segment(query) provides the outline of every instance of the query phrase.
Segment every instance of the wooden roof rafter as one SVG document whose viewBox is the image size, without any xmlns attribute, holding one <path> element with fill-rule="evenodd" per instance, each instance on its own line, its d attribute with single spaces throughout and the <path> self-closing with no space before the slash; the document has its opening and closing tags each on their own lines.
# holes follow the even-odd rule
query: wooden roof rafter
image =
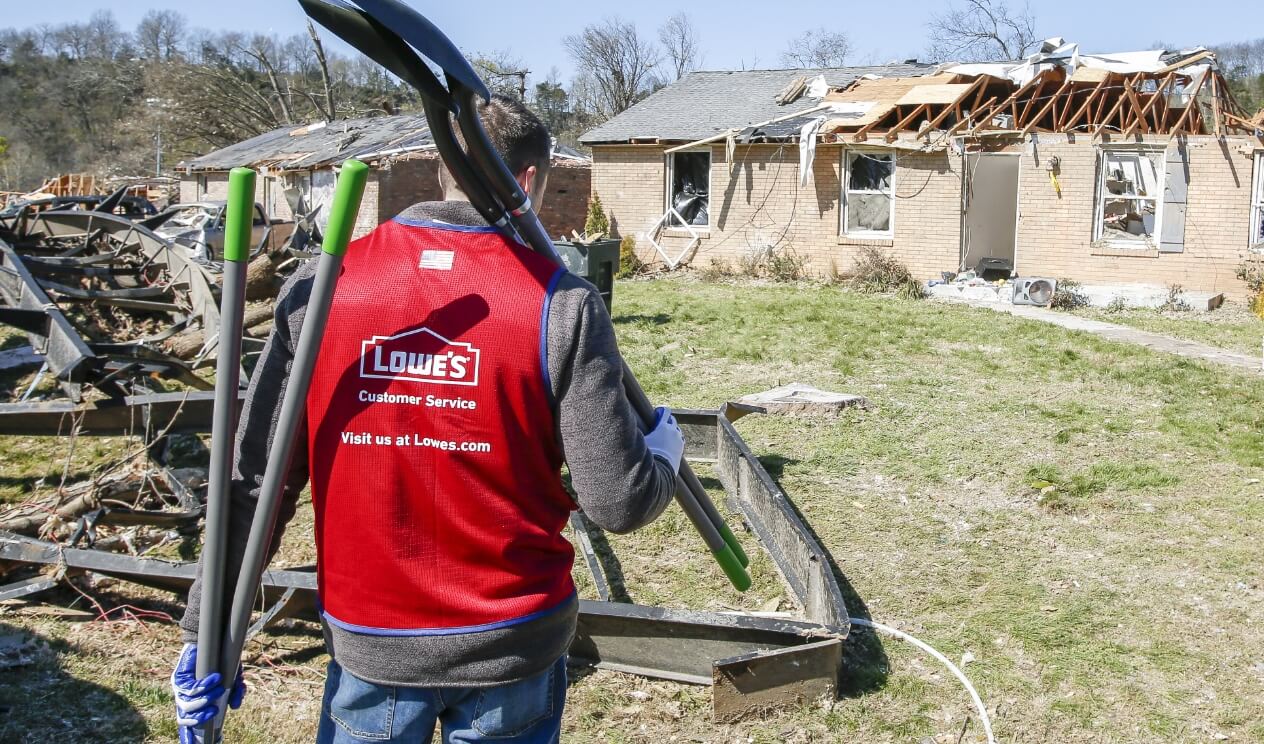
<svg viewBox="0 0 1264 744">
<path fill-rule="evenodd" d="M 1061 96 L 1073 85 L 1073 81 L 1068 77 L 1063 84 L 1038 111 L 1032 118 L 1028 120 L 1021 131 L 1020 135 L 1025 137 L 1054 106 Z M 1022 122 L 1015 122 L 1016 127 Z"/>
<path fill-rule="evenodd" d="M 1016 89 L 1009 97 L 1004 99 L 1001 103 L 989 109 L 986 114 L 980 117 L 969 133 L 973 135 L 978 132 L 985 124 L 990 122 L 999 112 L 1008 107 L 1013 107 L 1013 116 L 1017 121 L 1017 103 L 1020 96 L 1038 82 L 1043 86 L 1043 72 Z"/>
<path fill-rule="evenodd" d="M 1160 100 L 1166 100 L 1168 86 L 1174 81 L 1175 72 L 1169 72 L 1158 85 L 1156 90 L 1140 111 L 1136 118 L 1123 133 L 1124 138 L 1132 135 L 1138 127 L 1143 128 L 1143 132 L 1150 131 L 1145 117 L 1150 114 Z M 1162 126 L 1156 114 L 1155 121 L 1155 130 L 1161 130 Z"/>
</svg>

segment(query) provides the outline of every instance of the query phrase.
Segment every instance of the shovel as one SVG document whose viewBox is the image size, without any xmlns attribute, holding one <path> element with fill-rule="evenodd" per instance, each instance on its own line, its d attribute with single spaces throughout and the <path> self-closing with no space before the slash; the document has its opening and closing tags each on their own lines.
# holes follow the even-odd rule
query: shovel
<svg viewBox="0 0 1264 744">
<path fill-rule="evenodd" d="M 398 0 L 356 0 L 355 5 L 341 0 L 299 0 L 310 17 L 421 92 L 426 115 L 436 147 L 457 184 L 484 218 L 511 239 L 562 265 L 529 200 L 490 143 L 477 116 L 477 98 L 490 99 L 490 93 L 463 55 L 432 23 Z M 742 592 L 749 588 L 748 559 L 732 531 L 687 463 L 682 462 L 675 497 L 732 584 Z M 629 401 L 648 430 L 654 420 L 654 408 L 624 362 L 623 377 Z M 446 88 L 413 49 L 420 52 L 445 71 Z M 451 126 L 455 115 L 469 151 L 462 148 Z"/>
</svg>

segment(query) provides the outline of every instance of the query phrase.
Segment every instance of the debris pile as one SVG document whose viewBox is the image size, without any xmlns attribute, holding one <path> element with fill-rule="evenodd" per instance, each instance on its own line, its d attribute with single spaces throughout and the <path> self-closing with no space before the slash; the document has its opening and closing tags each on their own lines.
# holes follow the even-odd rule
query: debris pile
<svg viewBox="0 0 1264 744">
<path fill-rule="evenodd" d="M 29 343 L 5 368 L 38 366 L 34 379 L 12 391 L 10 401 L 0 403 L 0 435 L 61 435 L 71 453 L 81 435 L 135 435 L 141 445 L 80 483 L 52 483 L 21 504 L 0 509 L 0 530 L 77 546 L 139 554 L 195 534 L 204 495 L 204 468 L 172 468 L 173 458 L 204 466 L 205 452 L 195 433 L 208 430 L 213 371 L 218 347 L 220 266 L 216 255 L 159 233 L 163 225 L 190 208 L 180 204 L 163 211 L 125 208 L 145 201 L 127 184 L 108 196 L 67 193 L 87 189 L 82 178 L 50 179 L 50 193 L 13 201 L 0 215 L 0 324 L 22 331 Z M 311 241 L 320 239 L 309 215 L 304 217 L 283 243 L 270 249 L 273 225 L 266 218 L 251 267 L 253 300 L 246 311 L 242 363 L 248 369 L 264 344 L 273 316 L 271 301 L 285 274 L 307 256 Z M 208 230 L 219 218 L 215 205 L 202 205 Z"/>
</svg>

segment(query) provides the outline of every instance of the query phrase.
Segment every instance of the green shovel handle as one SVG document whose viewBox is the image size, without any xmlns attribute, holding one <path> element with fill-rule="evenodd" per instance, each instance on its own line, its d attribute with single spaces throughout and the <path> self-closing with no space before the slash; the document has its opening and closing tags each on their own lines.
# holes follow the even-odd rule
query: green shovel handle
<svg viewBox="0 0 1264 744">
<path fill-rule="evenodd" d="M 337 181 L 332 205 L 322 247 L 323 252 L 330 255 L 340 257 L 345 254 L 354 229 L 362 196 L 367 182 L 368 166 L 361 161 L 350 159 L 343 163 Z"/>
<path fill-rule="evenodd" d="M 726 544 L 722 549 L 713 552 L 713 556 L 734 587 L 741 592 L 745 592 L 750 588 L 752 580 L 742 563 L 735 554 L 731 547 Z"/>
<path fill-rule="evenodd" d="M 241 167 L 230 170 L 225 220 L 225 231 L 223 257 L 225 261 L 236 263 L 247 261 L 252 247 L 251 237 L 253 220 L 256 172 L 248 168 Z"/>
</svg>

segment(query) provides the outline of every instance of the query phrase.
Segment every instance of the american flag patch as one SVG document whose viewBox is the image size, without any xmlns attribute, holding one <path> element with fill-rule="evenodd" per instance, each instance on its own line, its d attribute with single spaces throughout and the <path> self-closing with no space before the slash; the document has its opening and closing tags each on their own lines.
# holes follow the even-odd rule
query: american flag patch
<svg viewBox="0 0 1264 744">
<path fill-rule="evenodd" d="M 454 258 L 454 252 L 452 251 L 427 249 L 422 252 L 420 263 L 420 268 L 425 269 L 448 271 L 452 269 Z"/>
</svg>

